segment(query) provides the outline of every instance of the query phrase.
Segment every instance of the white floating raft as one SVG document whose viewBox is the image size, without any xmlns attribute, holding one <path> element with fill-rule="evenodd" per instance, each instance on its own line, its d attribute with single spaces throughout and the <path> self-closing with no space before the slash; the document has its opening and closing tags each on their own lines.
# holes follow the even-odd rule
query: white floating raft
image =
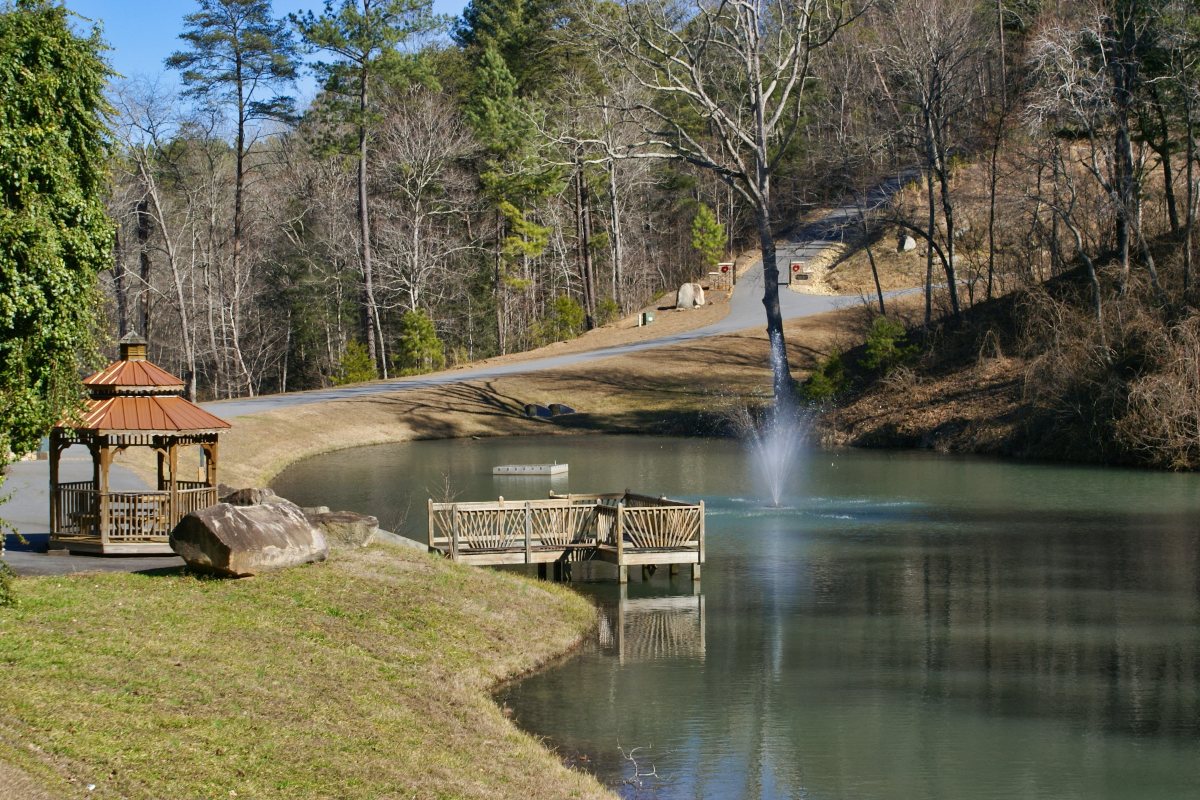
<svg viewBox="0 0 1200 800">
<path fill-rule="evenodd" d="M 544 476 L 565 475 L 568 471 L 568 463 L 559 464 L 548 464 L 503 465 L 494 467 L 491 473 L 495 476 Z"/>
</svg>

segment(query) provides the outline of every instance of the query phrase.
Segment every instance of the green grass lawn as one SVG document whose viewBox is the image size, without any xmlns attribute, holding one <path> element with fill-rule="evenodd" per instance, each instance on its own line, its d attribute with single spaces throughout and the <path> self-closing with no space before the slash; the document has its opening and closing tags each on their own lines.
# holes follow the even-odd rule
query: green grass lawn
<svg viewBox="0 0 1200 800">
<path fill-rule="evenodd" d="M 378 546 L 334 554 L 327 563 L 236 581 L 201 578 L 183 571 L 19 579 L 20 607 L 0 611 L 0 757 L 45 785 L 51 796 L 106 798 L 453 798 L 608 797 L 592 778 L 564 769 L 535 739 L 514 729 L 487 694 L 497 681 L 525 671 L 568 648 L 592 622 L 595 613 L 584 599 L 558 586 L 444 562 L 410 550 Z"/>
</svg>

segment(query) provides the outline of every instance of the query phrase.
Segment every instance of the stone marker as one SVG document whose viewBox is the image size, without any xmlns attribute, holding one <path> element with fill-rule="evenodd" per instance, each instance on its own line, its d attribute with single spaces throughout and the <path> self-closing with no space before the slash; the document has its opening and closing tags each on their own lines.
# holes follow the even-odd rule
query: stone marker
<svg viewBox="0 0 1200 800">
<path fill-rule="evenodd" d="M 230 577 L 243 577 L 326 559 L 329 547 L 322 531 L 313 525 L 298 506 L 281 498 L 274 501 L 256 505 L 236 506 L 229 503 L 221 503 L 186 515 L 169 535 L 170 546 L 191 567 L 199 571 Z"/>
<path fill-rule="evenodd" d="M 913 237 L 906 235 L 902 235 L 898 238 L 897 247 L 897 252 L 901 253 L 908 252 L 916 249 L 917 243 Z"/>
<path fill-rule="evenodd" d="M 688 309 L 705 305 L 705 300 L 702 285 L 695 283 L 686 283 L 681 285 L 677 293 L 677 298 L 676 309 Z"/>
<path fill-rule="evenodd" d="M 351 511 L 329 511 L 327 508 L 324 512 L 312 513 L 305 512 L 309 521 L 321 530 L 330 547 L 364 547 L 370 543 L 379 530 L 379 523 L 376 517 Z"/>
</svg>

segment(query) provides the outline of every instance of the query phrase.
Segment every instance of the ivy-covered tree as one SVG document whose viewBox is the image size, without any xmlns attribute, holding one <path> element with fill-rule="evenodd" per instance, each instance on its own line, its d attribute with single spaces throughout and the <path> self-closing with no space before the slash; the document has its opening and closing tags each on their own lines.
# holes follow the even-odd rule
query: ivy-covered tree
<svg viewBox="0 0 1200 800">
<path fill-rule="evenodd" d="M 45 0 L 20 0 L 0 7 L 0 313 L 0 463 L 35 448 L 50 427 L 74 409 L 81 398 L 80 369 L 93 360 L 97 309 L 96 274 L 109 265 L 114 232 L 104 206 L 109 149 L 105 121 L 104 85 L 111 72 L 100 56 L 104 48 L 97 31 L 83 37 L 73 33 L 66 8 Z"/>
</svg>

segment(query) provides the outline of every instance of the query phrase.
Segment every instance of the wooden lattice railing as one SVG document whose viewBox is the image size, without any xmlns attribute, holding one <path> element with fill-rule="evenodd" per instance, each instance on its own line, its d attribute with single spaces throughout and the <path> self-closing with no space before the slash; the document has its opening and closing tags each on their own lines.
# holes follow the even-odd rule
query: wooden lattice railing
<svg viewBox="0 0 1200 800">
<path fill-rule="evenodd" d="M 203 486 L 176 491 L 174 505 L 169 491 L 111 491 L 104 493 L 92 488 L 91 482 L 60 483 L 58 487 L 57 520 L 52 521 L 55 535 L 60 537 L 108 543 L 139 542 L 166 542 L 173 527 L 188 513 L 208 507 L 217 502 L 217 491 L 215 487 Z"/>
<path fill-rule="evenodd" d="M 512 552 L 551 548 L 609 547 L 620 552 L 693 549 L 703 552 L 704 505 L 628 493 L 608 495 L 565 495 L 543 500 L 428 504 L 428 545 L 456 559 L 460 554 L 501 551 Z"/>
<path fill-rule="evenodd" d="M 594 543 L 594 507 L 578 504 L 568 500 L 548 500 L 472 503 L 429 503 L 429 545 L 455 555 L 465 551 L 483 551 L 558 548 Z"/>
</svg>

